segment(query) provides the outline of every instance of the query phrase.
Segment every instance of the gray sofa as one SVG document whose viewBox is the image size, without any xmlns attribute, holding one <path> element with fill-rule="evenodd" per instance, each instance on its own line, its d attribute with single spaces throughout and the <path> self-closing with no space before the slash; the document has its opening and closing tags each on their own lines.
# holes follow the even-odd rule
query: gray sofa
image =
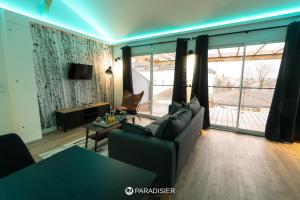
<svg viewBox="0 0 300 200">
<path fill-rule="evenodd" d="M 154 172 L 157 174 L 155 185 L 157 187 L 172 187 L 183 168 L 190 154 L 194 147 L 194 145 L 202 128 L 203 124 L 204 109 L 202 106 L 199 111 L 194 115 L 190 121 L 175 139 L 171 141 L 132 133 L 128 133 L 127 131 L 120 129 L 113 130 L 108 136 L 108 147 L 109 157 L 113 158 L 126 163 Z M 169 117 L 166 115 L 145 127 L 152 129 L 157 128 L 164 118 Z"/>
</svg>

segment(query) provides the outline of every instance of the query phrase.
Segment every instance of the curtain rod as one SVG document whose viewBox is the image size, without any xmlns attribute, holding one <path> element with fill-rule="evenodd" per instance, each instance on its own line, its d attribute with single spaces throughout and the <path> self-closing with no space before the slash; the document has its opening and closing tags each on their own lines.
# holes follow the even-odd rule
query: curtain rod
<svg viewBox="0 0 300 200">
<path fill-rule="evenodd" d="M 257 31 L 272 29 L 287 27 L 289 25 L 282 25 L 278 26 L 268 27 L 263 28 L 253 29 L 242 31 L 231 32 L 225 33 L 216 34 L 212 35 L 208 35 L 209 37 L 213 37 L 227 35 L 236 34 L 243 33 L 247 33 Z M 198 37 L 194 37 L 192 38 L 193 40 L 197 38 Z"/>
<path fill-rule="evenodd" d="M 162 42 L 150 43 L 139 45 L 135 45 L 129 47 L 133 48 L 135 47 L 150 46 L 159 44 L 170 43 L 178 41 L 176 40 L 178 39 L 174 40 L 164 41 Z M 182 38 L 185 39 L 190 40 L 190 38 Z M 122 50 L 124 47 L 121 47 Z"/>
<path fill-rule="evenodd" d="M 242 33 L 247 33 L 256 31 L 272 29 L 279 28 L 287 27 L 289 25 L 279 25 L 281 26 L 276 26 L 263 28 L 253 29 L 242 31 L 231 32 L 218 34 L 210 35 L 207 36 L 211 37 L 221 36 L 228 35 Z M 153 43 L 149 43 L 140 45 L 135 45 L 129 47 L 133 48 L 135 47 L 150 46 L 160 44 L 162 44 L 175 42 L 178 40 L 171 40 L 167 41 Z M 193 40 L 197 38 L 198 37 L 195 37 L 191 38 L 187 38 L 187 40 L 191 40 L 191 39 Z M 122 46 L 121 49 L 123 48 Z"/>
<path fill-rule="evenodd" d="M 150 46 L 158 44 L 170 43 L 178 41 L 176 40 L 169 40 L 171 41 L 158 42 L 154 43 L 150 43 L 141 45 L 137 45 L 131 46 L 131 48 L 138 47 L 146 46 Z"/>
</svg>

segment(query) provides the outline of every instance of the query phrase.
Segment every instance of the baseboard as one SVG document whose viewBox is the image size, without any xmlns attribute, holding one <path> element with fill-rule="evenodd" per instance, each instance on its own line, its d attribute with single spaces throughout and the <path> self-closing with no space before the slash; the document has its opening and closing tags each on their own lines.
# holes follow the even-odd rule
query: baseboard
<svg viewBox="0 0 300 200">
<path fill-rule="evenodd" d="M 218 125 L 212 125 L 211 124 L 210 129 L 213 129 L 225 131 L 237 133 L 249 135 L 252 135 L 261 137 L 265 137 L 264 133 L 262 132 L 255 131 L 251 131 L 243 129 L 239 129 L 227 127 L 223 127 Z"/>
<path fill-rule="evenodd" d="M 20 131 L 11 130 L 7 130 L 3 132 L 0 132 L 0 135 L 5 135 L 10 133 L 14 133 L 20 136 L 24 142 L 25 143 L 27 144 L 40 139 L 42 138 L 41 131 L 39 130 L 36 131 L 32 130 L 34 131 L 29 131 L 25 133 L 26 134 L 20 132 Z M 30 136 L 28 136 L 28 133 L 30 133 Z"/>
<path fill-rule="evenodd" d="M 52 126 L 54 127 L 45 128 L 47 129 L 42 129 L 42 134 L 44 134 L 56 131 L 57 130 L 57 126 Z"/>
<path fill-rule="evenodd" d="M 43 138 L 41 137 L 43 136 L 39 136 L 39 137 L 32 139 L 28 140 L 24 139 L 24 141 L 27 145 L 28 144 L 32 142 L 36 141 Z"/>
</svg>

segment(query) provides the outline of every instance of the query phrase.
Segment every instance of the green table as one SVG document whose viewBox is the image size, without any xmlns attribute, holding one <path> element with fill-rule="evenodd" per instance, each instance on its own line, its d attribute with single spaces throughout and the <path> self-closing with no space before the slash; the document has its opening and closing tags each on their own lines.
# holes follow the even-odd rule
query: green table
<svg viewBox="0 0 300 200">
<path fill-rule="evenodd" d="M 140 199 L 144 196 L 141 194 L 126 195 L 124 191 L 126 187 L 150 188 L 155 179 L 156 175 L 151 172 L 129 165 L 113 159 L 104 157 L 82 148 L 75 146 L 42 161 L 17 172 L 4 178 L 0 179 L 0 199 L 3 200 L 110 200 L 129 199 L 131 200 Z"/>
</svg>

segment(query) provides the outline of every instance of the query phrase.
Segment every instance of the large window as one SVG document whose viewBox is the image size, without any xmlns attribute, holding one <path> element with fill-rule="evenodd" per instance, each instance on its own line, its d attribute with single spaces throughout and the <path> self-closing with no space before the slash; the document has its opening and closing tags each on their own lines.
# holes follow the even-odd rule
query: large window
<svg viewBox="0 0 300 200">
<path fill-rule="evenodd" d="M 209 49 L 208 54 L 208 78 L 209 96 L 210 118 L 212 126 L 234 130 L 256 133 L 260 133 L 264 132 L 265 127 L 273 95 L 283 51 L 284 43 L 264 43 L 266 44 L 248 45 L 238 45 L 226 48 Z M 147 115 L 159 117 L 168 113 L 168 107 L 171 103 L 173 88 L 175 61 L 175 53 L 165 53 L 161 54 L 151 54 L 132 57 L 132 69 L 134 92 L 137 93 L 144 91 L 144 96 L 141 102 L 138 112 Z M 193 71 L 192 64 L 188 64 L 187 75 L 188 89 L 188 97 L 190 93 Z"/>
<path fill-rule="evenodd" d="M 164 115 L 169 112 L 168 111 L 168 106 L 171 104 L 173 88 L 174 75 L 175 63 L 175 53 L 169 53 L 167 54 L 155 54 L 153 57 L 153 104 L 152 115 L 156 116 L 160 116 Z"/>
<path fill-rule="evenodd" d="M 150 71 L 151 63 L 151 58 L 150 54 L 145 56 L 138 56 L 132 57 L 132 69 L 133 89 L 135 94 L 139 93 L 143 91 L 144 91 L 144 95 L 140 103 L 138 111 L 143 114 L 150 115 L 151 98 L 150 81 L 151 74 L 150 76 L 151 69 Z"/>
<path fill-rule="evenodd" d="M 160 117 L 168 113 L 168 107 L 171 102 L 172 96 L 174 75 L 175 61 L 175 53 L 166 53 L 162 54 L 156 54 L 141 56 L 136 56 L 132 57 L 132 71 L 134 91 L 136 93 L 143 91 L 145 92 L 144 96 L 140 105 L 138 112 L 143 114 Z"/>
<path fill-rule="evenodd" d="M 283 51 L 284 43 L 271 43 L 267 44 L 263 44 L 247 46 L 238 46 L 230 48 L 222 48 L 209 50 L 208 76 L 209 78 L 209 96 L 210 116 L 212 125 L 226 128 L 243 130 L 249 132 L 264 132 L 265 127 L 273 95 Z"/>
<path fill-rule="evenodd" d="M 208 54 L 209 58 L 208 71 L 209 101 L 211 124 L 229 127 L 236 127 L 237 123 L 239 102 L 241 75 L 243 63 L 243 58 L 238 54 L 242 54 L 244 50 L 244 47 L 239 46 L 232 48 L 226 48 L 209 50 Z M 238 55 L 235 59 L 226 60 L 225 59 Z"/>
<path fill-rule="evenodd" d="M 244 66 L 243 81 L 241 93 L 241 100 L 239 128 L 247 130 L 252 130 L 261 132 L 265 131 L 266 122 L 269 112 L 276 83 L 282 56 L 284 45 L 284 43 L 274 43 L 270 44 L 264 44 L 258 45 L 246 46 L 246 53 Z"/>
</svg>

